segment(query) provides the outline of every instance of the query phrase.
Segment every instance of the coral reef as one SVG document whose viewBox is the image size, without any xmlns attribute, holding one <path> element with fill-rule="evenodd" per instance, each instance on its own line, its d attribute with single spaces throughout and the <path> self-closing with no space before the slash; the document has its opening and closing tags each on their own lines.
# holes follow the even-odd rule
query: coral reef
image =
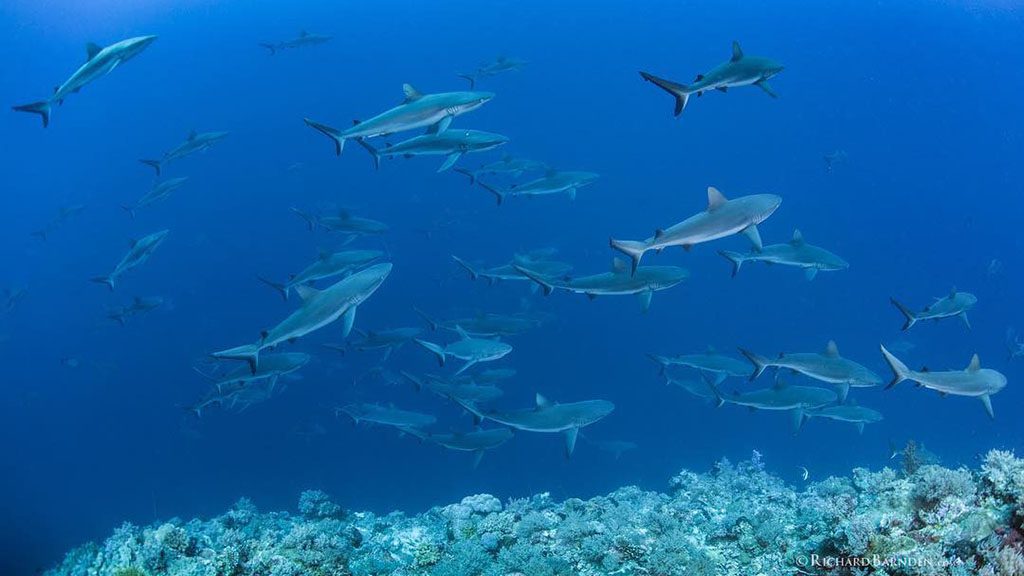
<svg viewBox="0 0 1024 576">
<path fill-rule="evenodd" d="M 760 453 L 738 465 L 722 459 L 709 473 L 681 472 L 670 480 L 667 494 L 627 486 L 605 496 L 556 502 L 547 493 L 505 503 L 484 493 L 414 516 L 344 511 L 322 491 L 303 492 L 297 514 L 260 512 L 245 498 L 219 518 L 184 522 L 174 519 L 145 528 L 124 524 L 104 544 L 88 544 L 73 551 L 47 576 L 562 576 L 622 575 L 627 576 L 777 575 L 804 574 L 918 576 L 951 575 L 1024 576 L 1024 461 L 1009 452 L 991 451 L 978 471 L 923 464 L 906 467 L 906 471 L 855 469 L 849 478 L 829 478 L 797 490 L 767 472 Z"/>
</svg>

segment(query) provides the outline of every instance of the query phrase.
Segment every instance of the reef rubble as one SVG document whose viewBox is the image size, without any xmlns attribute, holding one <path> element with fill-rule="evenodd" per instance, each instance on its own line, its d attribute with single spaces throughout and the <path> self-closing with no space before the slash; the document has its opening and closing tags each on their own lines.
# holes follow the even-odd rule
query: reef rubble
<svg viewBox="0 0 1024 576">
<path fill-rule="evenodd" d="M 302 493 L 297 513 L 259 512 L 250 500 L 242 499 L 224 514 L 209 520 L 170 520 L 145 527 L 123 524 L 103 543 L 89 543 L 70 552 L 47 576 L 594 576 L 598 575 L 659 576 L 832 574 L 1024 576 L 1024 461 L 1005 451 L 992 450 L 976 470 L 905 461 L 902 469 L 854 470 L 850 477 L 831 477 L 796 489 L 766 471 L 759 456 L 735 465 L 723 459 L 707 473 L 681 472 L 671 479 L 665 494 L 627 486 L 602 497 L 556 501 L 547 494 L 505 502 L 484 493 L 413 516 L 397 512 L 383 515 L 345 510 L 320 490 Z"/>
</svg>

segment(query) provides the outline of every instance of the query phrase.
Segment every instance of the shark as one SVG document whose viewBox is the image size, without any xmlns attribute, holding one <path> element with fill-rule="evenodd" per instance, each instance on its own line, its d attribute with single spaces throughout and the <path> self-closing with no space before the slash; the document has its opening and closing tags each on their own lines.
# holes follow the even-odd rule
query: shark
<svg viewBox="0 0 1024 576">
<path fill-rule="evenodd" d="M 385 234 L 389 231 L 388 224 L 369 218 L 354 215 L 346 210 L 341 210 L 337 215 L 329 216 L 317 216 L 292 207 L 291 211 L 306 221 L 309 230 L 314 231 L 318 226 L 330 232 L 338 232 L 346 235 L 353 239 L 359 236 L 373 236 Z"/>
<path fill-rule="evenodd" d="M 459 377 L 452 380 L 457 383 L 473 383 L 481 385 L 491 384 L 501 382 L 515 377 L 517 372 L 514 368 L 500 367 L 498 368 L 493 368 L 477 370 L 467 374 L 465 373 Z"/>
<path fill-rule="evenodd" d="M 825 170 L 827 174 L 832 174 L 836 165 L 845 162 L 847 158 L 847 153 L 842 150 L 837 150 L 823 155 L 823 159 L 825 166 Z"/>
<path fill-rule="evenodd" d="M 196 152 L 204 152 L 214 145 L 228 136 L 230 132 L 222 131 L 216 131 L 200 133 L 194 130 L 187 135 L 186 140 L 171 150 L 167 152 L 159 159 L 142 159 L 138 161 L 151 167 L 155 170 L 157 176 L 161 175 L 162 169 L 168 162 L 182 158 Z"/>
<path fill-rule="evenodd" d="M 469 402 L 459 402 L 465 409 L 474 415 L 475 421 L 488 420 L 516 430 L 547 433 L 561 433 L 565 435 L 565 458 L 571 457 L 581 428 L 596 423 L 614 412 L 615 406 L 611 401 L 597 399 L 566 403 L 551 402 L 541 394 L 536 394 L 534 407 L 511 411 L 485 410 Z"/>
<path fill-rule="evenodd" d="M 778 379 L 773 387 L 743 392 L 735 392 L 731 395 L 721 395 L 716 388 L 712 388 L 716 394 L 716 402 L 719 407 L 726 403 L 743 406 L 756 410 L 789 411 L 793 418 L 794 430 L 798 431 L 803 423 L 807 411 L 823 407 L 836 402 L 837 398 L 837 393 L 826 388 L 790 385 Z"/>
<path fill-rule="evenodd" d="M 560 194 L 566 194 L 574 201 L 578 190 L 597 181 L 601 177 L 597 173 L 582 171 L 560 171 L 550 167 L 542 177 L 520 184 L 515 184 L 504 190 L 478 180 L 477 183 L 495 196 L 497 204 L 501 205 L 507 197 L 533 197 Z"/>
<path fill-rule="evenodd" d="M 471 280 L 483 279 L 490 285 L 503 281 L 533 281 L 529 277 L 517 270 L 515 266 L 521 266 L 530 270 L 539 275 L 544 276 L 558 277 L 567 275 L 572 269 L 572 265 L 564 262 L 549 260 L 547 255 L 527 253 L 514 255 L 512 261 L 503 265 L 486 268 L 479 268 L 452 254 L 452 259 L 468 273 Z"/>
<path fill-rule="evenodd" d="M 156 184 L 141 198 L 133 205 L 122 205 L 122 209 L 126 211 L 133 220 L 138 209 L 154 204 L 165 199 L 172 193 L 183 185 L 188 181 L 188 177 L 178 177 L 165 180 Z"/>
<path fill-rule="evenodd" d="M 108 74 L 125 62 L 140 54 L 156 40 L 157 36 L 149 35 L 126 39 L 103 48 L 91 42 L 86 45 L 86 61 L 64 82 L 55 88 L 53 93 L 48 99 L 12 107 L 16 111 L 38 114 L 41 118 L 44 129 L 49 123 L 53 104 L 62 104 L 65 98 L 71 94 L 79 92 L 83 87 Z"/>
<path fill-rule="evenodd" d="M 767 264 L 776 264 L 801 268 L 807 280 L 813 280 L 819 271 L 835 271 L 848 269 L 849 265 L 845 260 L 825 249 L 806 243 L 801 232 L 797 229 L 788 243 L 768 245 L 745 254 L 732 251 L 719 251 L 718 253 L 733 264 L 732 276 L 735 277 L 744 262 L 763 262 Z"/>
<path fill-rule="evenodd" d="M 638 449 L 640 447 L 634 442 L 623 440 L 605 440 L 593 439 L 580 433 L 580 437 L 588 443 L 605 452 L 612 454 L 615 460 L 619 460 L 624 453 Z"/>
<path fill-rule="evenodd" d="M 444 132 L 455 117 L 478 109 L 494 97 L 494 93 L 473 91 L 424 94 L 409 84 L 403 84 L 404 99 L 403 103 L 364 121 L 358 121 L 350 128 L 342 130 L 305 118 L 304 120 L 307 125 L 330 138 L 335 144 L 336 155 L 341 155 L 346 140 L 353 139 L 357 140 L 389 135 L 395 133 L 429 127 L 428 133 L 437 133 Z"/>
<path fill-rule="evenodd" d="M 851 401 L 846 402 L 848 403 L 809 409 L 804 412 L 805 420 L 816 417 L 825 418 L 838 421 L 851 423 L 855 425 L 859 433 L 863 433 L 866 424 L 879 422 L 883 420 L 883 415 L 879 412 L 873 409 L 857 405 Z"/>
<path fill-rule="evenodd" d="M 253 405 L 270 399 L 284 389 L 276 386 L 276 380 L 266 378 L 242 383 L 236 383 L 220 389 L 214 387 L 196 403 L 184 408 L 200 418 L 204 409 L 215 405 L 230 410 L 242 411 Z"/>
<path fill-rule="evenodd" d="M 782 197 L 770 194 L 755 194 L 728 200 L 716 187 L 707 187 L 708 203 L 706 210 L 668 228 L 656 230 L 654 236 L 643 241 L 634 241 L 610 239 L 610 246 L 630 257 L 634 274 L 645 252 L 653 250 L 659 252 L 667 247 L 680 246 L 688 251 L 695 245 L 742 233 L 749 239 L 755 250 L 761 250 L 763 246 L 757 226 L 773 214 L 782 202 Z"/>
<path fill-rule="evenodd" d="M 198 368 L 194 368 L 196 372 L 213 383 L 218 390 L 228 389 L 232 386 L 245 385 L 261 379 L 272 379 L 271 388 L 275 384 L 277 379 L 284 375 L 293 373 L 307 365 L 312 358 L 308 353 L 294 352 L 272 353 L 265 354 L 261 357 L 256 373 L 251 372 L 246 366 L 240 366 L 221 375 L 210 374 L 203 372 Z"/>
<path fill-rule="evenodd" d="M 136 296 L 130 304 L 123 306 L 119 306 L 109 309 L 107 313 L 108 318 L 117 322 L 122 326 L 126 325 L 128 319 L 134 316 L 152 311 L 164 306 L 165 302 L 164 298 L 158 296 L 154 297 L 140 297 Z"/>
<path fill-rule="evenodd" d="M 960 292 L 954 287 L 947 296 L 939 298 L 919 312 L 913 312 L 894 298 L 890 298 L 890 302 L 905 316 L 905 322 L 901 330 L 907 331 L 918 322 L 926 320 L 933 320 L 937 321 L 941 319 L 959 317 L 969 330 L 970 324 L 966 313 L 977 304 L 977 297 L 971 293 Z"/>
<path fill-rule="evenodd" d="M 482 176 L 489 175 L 507 175 L 517 179 L 527 172 L 546 172 L 550 167 L 545 163 L 524 158 L 518 158 L 505 153 L 499 160 L 481 166 L 474 170 L 456 167 L 454 171 L 469 177 L 471 186 Z"/>
<path fill-rule="evenodd" d="M 639 72 L 643 79 L 654 84 L 675 98 L 674 116 L 678 117 L 683 112 L 691 95 L 696 93 L 699 98 L 705 92 L 713 90 L 726 92 L 731 88 L 754 85 L 759 87 L 772 98 L 777 98 L 777 95 L 767 81 L 784 70 L 782 65 L 768 58 L 745 55 L 739 43 L 735 41 L 732 44 L 732 54 L 730 60 L 717 66 L 705 74 L 698 74 L 692 83 L 684 84 L 665 79 L 643 71 Z"/>
<path fill-rule="evenodd" d="M 376 250 L 349 250 L 337 252 L 320 251 L 318 259 L 296 274 L 290 275 L 289 280 L 283 283 L 277 283 L 260 276 L 256 277 L 262 282 L 278 291 L 286 302 L 288 299 L 289 291 L 300 285 L 305 285 L 317 281 L 340 275 L 347 275 L 366 267 L 383 258 L 384 252 Z"/>
<path fill-rule="evenodd" d="M 1024 356 L 1024 338 L 1017 334 L 1015 329 L 1012 327 L 1008 327 L 1004 339 L 1004 343 L 1007 350 L 1008 358 L 1011 361 Z"/>
<path fill-rule="evenodd" d="M 714 380 L 703 375 L 698 378 L 690 378 L 684 379 L 668 374 L 664 374 L 666 385 L 676 386 L 682 389 L 688 393 L 699 398 L 707 400 L 713 399 L 717 400 L 719 395 Z"/>
<path fill-rule="evenodd" d="M 644 314 L 649 310 L 654 292 L 671 288 L 681 283 L 690 276 L 686 269 L 672 266 L 643 266 L 630 275 L 625 261 L 615 258 L 610 272 L 572 278 L 567 277 L 559 278 L 544 276 L 519 265 L 514 265 L 518 271 L 538 283 L 545 295 L 550 295 L 555 288 L 585 295 L 592 300 L 603 295 L 637 295 L 641 309 Z"/>
<path fill-rule="evenodd" d="M 251 372 L 258 371 L 260 351 L 303 337 L 341 318 L 343 327 L 342 334 L 347 337 L 352 328 L 358 306 L 371 296 L 381 285 L 392 270 L 392 263 L 380 263 L 355 273 L 322 290 L 303 285 L 296 286 L 295 290 L 303 301 L 301 306 L 272 329 L 263 331 L 258 342 L 212 353 L 212 357 L 217 358 L 243 360 L 249 363 Z"/>
<path fill-rule="evenodd" d="M 475 337 L 493 337 L 517 335 L 538 327 L 544 322 L 541 318 L 529 316 L 524 314 L 509 315 L 494 313 L 480 313 L 475 316 L 443 320 L 436 320 L 418 308 L 414 308 L 415 312 L 421 316 L 433 332 L 442 329 L 454 332 L 463 331 Z"/>
<path fill-rule="evenodd" d="M 5 314 L 9 313 L 15 309 L 28 293 L 28 289 L 23 286 L 18 287 L 5 287 L 2 291 L 2 300 L 0 300 L 0 310 Z"/>
<path fill-rule="evenodd" d="M 382 406 L 378 404 L 367 404 L 350 404 L 336 409 L 336 414 L 343 413 L 352 418 L 355 424 L 363 422 L 392 426 L 406 431 L 411 428 L 422 428 L 436 423 L 436 417 L 432 415 L 406 410 L 399 409 L 392 406 Z"/>
<path fill-rule="evenodd" d="M 904 381 L 912 381 L 923 387 L 938 391 L 942 396 L 953 395 L 979 398 L 990 418 L 995 418 L 990 397 L 1004 388 L 1008 382 L 1006 376 L 995 370 L 981 367 L 979 356 L 974 354 L 966 369 L 949 371 L 929 371 L 926 367 L 920 371 L 910 370 L 905 364 L 887 350 L 884 345 L 880 345 L 880 351 L 894 374 L 892 381 L 884 389 L 889 389 Z"/>
<path fill-rule="evenodd" d="M 499 387 L 478 384 L 470 382 L 461 382 L 457 380 L 450 380 L 434 375 L 428 375 L 424 378 L 420 378 L 406 371 L 401 371 L 402 376 L 412 383 L 417 392 L 426 389 L 441 397 L 454 401 L 470 402 L 475 404 L 488 403 L 502 396 L 503 392 Z"/>
<path fill-rule="evenodd" d="M 482 429 L 478 427 L 472 431 L 465 433 L 433 433 L 425 432 L 416 428 L 405 428 L 404 431 L 421 440 L 452 450 L 473 453 L 473 469 L 478 467 L 486 451 L 496 448 L 511 439 L 514 435 L 512 429 L 501 427 L 502 428 Z"/>
<path fill-rule="evenodd" d="M 745 362 L 719 352 L 710 347 L 703 353 L 687 354 L 671 356 L 648 354 L 648 357 L 659 365 L 659 374 L 664 375 L 668 367 L 674 365 L 685 366 L 703 372 L 714 374 L 714 384 L 718 385 L 728 377 L 747 377 L 750 373 L 750 366 Z"/>
<path fill-rule="evenodd" d="M 148 235 L 140 239 L 132 241 L 129 250 L 109 275 L 94 277 L 91 281 L 107 285 L 113 291 L 116 283 L 125 273 L 146 262 L 163 242 L 170 230 L 162 230 Z"/>
<path fill-rule="evenodd" d="M 41 229 L 35 231 L 31 233 L 32 236 L 40 238 L 44 242 L 48 240 L 49 235 L 64 225 L 69 220 L 82 213 L 86 209 L 85 205 L 76 204 L 72 205 L 62 206 L 59 210 L 57 215 Z"/>
<path fill-rule="evenodd" d="M 381 157 L 392 158 L 398 155 L 407 158 L 431 155 L 445 155 L 446 159 L 436 172 L 448 171 L 465 153 L 486 151 L 496 148 L 508 142 L 508 137 L 498 134 L 479 130 L 463 129 L 447 129 L 443 131 L 416 136 L 395 144 L 387 144 L 384 149 L 377 149 L 367 142 L 359 141 L 370 153 L 373 159 L 375 168 L 379 168 Z"/>
<path fill-rule="evenodd" d="M 781 354 L 777 359 L 772 360 L 741 348 L 740 352 L 754 365 L 754 371 L 750 377 L 751 382 L 760 376 L 767 367 L 790 370 L 808 377 L 837 386 L 840 401 L 845 401 L 850 387 L 872 387 L 882 383 L 882 379 L 876 374 L 862 365 L 841 356 L 835 341 L 829 341 L 823 353 L 795 353 Z"/>
<path fill-rule="evenodd" d="M 333 36 L 312 33 L 302 30 L 297 37 L 287 40 L 274 43 L 270 42 L 265 42 L 258 44 L 262 47 L 269 50 L 271 56 L 282 50 L 300 48 L 310 46 L 320 45 L 332 40 Z"/>
<path fill-rule="evenodd" d="M 350 348 L 359 351 L 381 350 L 385 351 L 381 362 L 386 362 L 392 353 L 417 337 L 422 333 L 422 329 L 418 327 L 401 327 L 392 329 L 376 330 L 355 330 L 360 339 L 350 344 Z"/>
<path fill-rule="evenodd" d="M 459 77 L 465 79 L 469 82 L 471 90 L 475 88 L 476 81 L 481 78 L 492 77 L 505 72 L 513 71 L 517 72 L 527 65 L 527 61 L 516 58 L 504 56 L 499 56 L 492 62 L 481 64 L 476 70 L 470 73 L 462 73 L 458 74 Z"/>
<path fill-rule="evenodd" d="M 436 356 L 440 365 L 444 366 L 447 357 L 450 356 L 466 361 L 455 373 L 455 377 L 479 363 L 497 360 L 504 357 L 512 351 L 512 346 L 499 340 L 494 340 L 472 336 L 460 327 L 456 326 L 456 331 L 461 339 L 444 346 L 439 345 L 419 338 L 413 340 Z"/>
</svg>

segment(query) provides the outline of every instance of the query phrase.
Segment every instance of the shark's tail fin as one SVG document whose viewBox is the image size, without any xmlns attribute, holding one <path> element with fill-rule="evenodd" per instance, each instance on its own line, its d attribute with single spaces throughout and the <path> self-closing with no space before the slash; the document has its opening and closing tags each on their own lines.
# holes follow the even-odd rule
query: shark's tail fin
<svg viewBox="0 0 1024 576">
<path fill-rule="evenodd" d="M 251 371 L 254 375 L 256 373 L 260 350 L 259 344 L 248 344 L 217 352 L 211 353 L 211 357 L 221 359 L 226 359 L 243 360 L 248 363 Z"/>
<path fill-rule="evenodd" d="M 317 217 L 313 215 L 294 207 L 291 207 L 290 210 L 304 220 L 307 224 L 309 230 L 314 231 L 319 223 Z"/>
<path fill-rule="evenodd" d="M 368 142 L 365 138 L 357 138 L 356 142 L 370 154 L 372 158 L 375 170 L 379 170 L 381 155 L 379 150 Z"/>
<path fill-rule="evenodd" d="M 263 283 L 279 292 L 285 301 L 289 300 L 288 299 L 288 287 L 283 284 L 274 282 L 268 279 L 261 276 L 257 275 L 257 279 Z"/>
<path fill-rule="evenodd" d="M 750 377 L 750 380 L 755 380 L 762 374 L 768 366 L 769 360 L 764 357 L 742 348 L 738 349 L 754 366 L 754 370 Z"/>
<path fill-rule="evenodd" d="M 155 170 L 157 176 L 161 175 L 162 164 L 160 160 L 146 159 L 141 159 L 138 161 L 151 167 Z"/>
<path fill-rule="evenodd" d="M 111 276 L 99 276 L 91 278 L 90 281 L 95 283 L 106 284 L 112 292 L 115 288 L 115 280 L 114 276 L 110 275 Z"/>
<path fill-rule="evenodd" d="M 623 240 L 609 239 L 609 243 L 610 247 L 621 252 L 629 257 L 631 261 L 631 273 L 634 274 L 639 266 L 642 257 L 647 247 L 644 242 Z"/>
<path fill-rule="evenodd" d="M 457 76 L 464 79 L 468 81 L 470 86 L 470 90 L 475 89 L 475 76 L 471 74 L 457 74 Z"/>
<path fill-rule="evenodd" d="M 499 206 L 503 203 L 506 193 L 492 186 L 481 181 L 477 181 L 478 184 L 485 189 L 493 194 L 496 198 L 496 202 Z"/>
<path fill-rule="evenodd" d="M 314 121 L 304 117 L 304 122 L 309 126 L 327 136 L 334 141 L 336 150 L 336 155 L 341 155 L 345 142 L 345 138 L 341 136 L 341 131 L 329 126 Z"/>
<path fill-rule="evenodd" d="M 662 376 L 666 375 L 668 363 L 665 357 L 649 353 L 646 356 L 659 365 L 659 375 Z"/>
<path fill-rule="evenodd" d="M 439 345 L 417 338 L 416 337 L 415 341 L 424 348 L 432 353 L 437 357 L 440 366 L 444 366 L 446 357 L 444 349 Z"/>
<path fill-rule="evenodd" d="M 902 328 L 903 332 L 909 329 L 917 322 L 918 319 L 915 314 L 894 298 L 890 297 L 890 302 L 905 316 L 905 322 Z"/>
<path fill-rule="evenodd" d="M 894 375 L 893 380 L 884 389 L 888 389 L 903 381 L 908 379 L 910 375 L 910 371 L 908 367 L 887 350 L 884 345 L 880 345 L 880 350 L 883 356 L 890 367 Z"/>
<path fill-rule="evenodd" d="M 476 176 L 474 172 L 464 168 L 457 167 L 453 169 L 456 172 L 464 175 L 468 177 L 470 181 L 470 185 L 475 184 L 476 180 Z"/>
<path fill-rule="evenodd" d="M 412 383 L 417 392 L 422 391 L 423 383 L 421 379 L 416 376 L 404 370 L 399 373 Z"/>
<path fill-rule="evenodd" d="M 460 405 L 465 410 L 473 416 L 473 425 L 478 425 L 485 419 L 484 414 L 478 406 L 470 400 L 466 400 L 456 396 L 452 396 L 451 400 Z"/>
<path fill-rule="evenodd" d="M 276 54 L 277 49 L 276 45 L 275 45 L 271 43 L 259 43 L 259 47 L 260 46 L 268 50 L 269 50 L 270 55 L 272 55 Z"/>
<path fill-rule="evenodd" d="M 438 322 L 431 317 L 419 308 L 414 307 L 414 311 L 426 322 L 431 331 L 437 331 L 438 327 Z"/>
<path fill-rule="evenodd" d="M 127 212 L 130 217 L 130 218 L 134 220 L 136 215 L 135 212 L 135 208 L 131 206 L 127 205 L 121 205 L 121 208 Z"/>
<path fill-rule="evenodd" d="M 452 255 L 453 260 L 463 268 L 467 271 L 471 279 L 475 281 L 478 277 L 477 271 L 470 265 L 465 261 L 458 257 L 454 255 Z"/>
<path fill-rule="evenodd" d="M 722 406 L 725 404 L 725 400 L 718 388 L 718 381 L 705 371 L 700 371 L 700 375 L 702 379 L 708 387 L 712 394 L 717 408 Z"/>
<path fill-rule="evenodd" d="M 48 101 L 39 101 L 28 104 L 16 106 L 14 106 L 13 110 L 21 112 L 25 112 L 37 114 L 41 116 L 42 122 L 44 128 L 48 126 L 51 112 L 51 103 Z"/>
<path fill-rule="evenodd" d="M 740 269 L 745 259 L 741 253 L 732 251 L 721 250 L 717 253 L 731 262 L 733 266 L 732 271 L 732 277 L 735 277 Z"/>
<path fill-rule="evenodd" d="M 517 264 L 513 264 L 514 268 L 520 273 L 539 285 L 542 289 L 545 296 L 551 295 L 554 287 L 550 280 L 541 275 L 536 272 L 532 271 Z"/>
<path fill-rule="evenodd" d="M 48 231 L 45 229 L 40 229 L 42 230 L 35 231 L 31 233 L 31 236 L 40 238 L 45 243 L 48 239 Z"/>
<path fill-rule="evenodd" d="M 640 74 L 645 81 L 651 82 L 660 88 L 672 95 L 675 99 L 674 116 L 678 117 L 687 105 L 689 96 L 692 92 L 688 86 L 670 81 L 653 75 L 646 72 L 641 71 Z"/>
</svg>

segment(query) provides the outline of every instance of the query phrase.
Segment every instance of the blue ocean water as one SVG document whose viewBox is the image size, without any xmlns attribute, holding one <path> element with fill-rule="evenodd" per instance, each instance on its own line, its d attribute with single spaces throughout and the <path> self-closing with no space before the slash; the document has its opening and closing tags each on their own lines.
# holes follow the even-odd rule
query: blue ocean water
<svg viewBox="0 0 1024 576">
<path fill-rule="evenodd" d="M 0 400 L 0 441 L 4 449 L 1 573 L 19 574 L 50 566 L 71 546 L 101 537 L 122 522 L 213 515 L 245 495 L 263 509 L 291 509 L 302 489 L 323 488 L 349 509 L 416 511 L 483 491 L 505 498 L 547 491 L 558 497 L 594 495 L 628 483 L 655 489 L 682 467 L 704 469 L 720 458 L 762 453 L 770 470 L 798 482 L 802 466 L 815 478 L 888 464 L 890 442 L 921 441 L 948 464 L 971 463 L 980 451 L 1024 446 L 1019 420 L 1021 364 L 1007 360 L 1005 330 L 1020 326 L 1022 142 L 1021 8 L 1016 2 L 629 3 L 447 2 L 442 5 L 391 1 L 346 5 L 327 2 L 11 2 L 0 5 L 0 30 L 7 62 L 0 70 L 0 99 L 14 106 L 44 97 L 85 59 L 84 47 L 148 33 L 160 36 L 145 52 L 55 108 L 50 128 L 25 114 L 3 114 L 2 285 L 27 290 L 0 322 L 5 385 Z M 531 311 L 551 317 L 542 328 L 508 339 L 515 351 L 499 364 L 517 369 L 499 405 L 528 407 L 538 392 L 561 402 L 603 397 L 617 404 L 614 414 L 583 431 L 590 439 L 634 441 L 639 447 L 617 459 L 582 441 L 568 461 L 558 435 L 519 433 L 473 469 L 471 456 L 421 444 L 392 430 L 333 418 L 334 405 L 375 401 L 437 414 L 440 430 L 469 430 L 464 412 L 397 379 L 360 377 L 381 363 L 378 352 L 335 354 L 318 346 L 341 338 L 336 324 L 288 347 L 317 355 L 282 395 L 238 413 L 212 409 L 196 420 L 178 407 L 201 397 L 208 385 L 191 367 L 215 350 L 247 342 L 294 310 L 254 277 L 284 278 L 341 241 L 336 235 L 307 231 L 292 207 L 327 212 L 343 208 L 390 224 L 386 238 L 358 240 L 351 247 L 387 248 L 395 271 L 359 311 L 355 326 L 365 329 L 423 325 L 413 306 L 438 314 Z M 855 389 L 851 396 L 886 415 L 859 435 L 853 426 L 814 419 L 795 437 L 787 415 L 715 406 L 665 386 L 645 353 L 676 354 L 741 346 L 765 353 L 823 350 L 833 338 L 843 354 L 889 378 L 877 345 L 906 339 L 915 346 L 900 355 L 916 368 L 963 369 L 973 353 L 1009 378 L 990 421 L 978 401 L 913 388 Z M 468 280 L 449 256 L 500 264 L 519 251 L 552 246 L 581 273 L 606 271 L 611 263 L 608 237 L 639 239 L 704 209 L 709 184 L 731 197 L 766 191 L 783 196 L 783 205 L 759 228 L 766 243 L 785 242 L 798 227 L 807 240 L 840 254 L 851 266 L 807 282 L 798 270 L 746 264 L 735 279 L 716 249 L 746 250 L 743 236 L 645 258 L 645 264 L 679 264 L 692 272 L 685 284 L 656 294 L 647 315 L 632 297 L 538 296 L 517 282 L 492 287 Z M 575 198 L 510 199 L 498 208 L 492 196 L 454 172 L 437 174 L 438 157 L 386 160 L 378 172 L 357 145 L 335 158 L 331 143 L 302 124 L 303 116 L 343 127 L 401 102 L 403 82 L 426 93 L 465 89 L 457 74 L 504 53 L 530 61 L 524 70 L 479 80 L 496 98 L 453 124 L 502 133 L 512 140 L 502 150 L 461 159 L 470 168 L 507 152 L 602 176 Z M 731 41 L 787 67 L 772 81 L 778 100 L 751 86 L 692 99 L 681 118 L 673 119 L 671 98 L 639 78 L 639 69 L 685 81 L 729 58 Z M 166 175 L 190 177 L 169 199 L 130 218 L 118 206 L 138 199 L 153 183 L 152 171 L 137 162 L 178 145 L 191 130 L 231 132 L 222 144 L 167 166 Z M 978 295 L 969 330 L 956 319 L 916 326 L 904 336 L 891 295 L 918 308 L 955 287 Z M 87 280 L 110 271 L 135 237 L 170 228 L 166 243 L 112 292 Z M 168 304 L 121 327 L 105 319 L 104 308 L 159 294 Z M 387 372 L 438 370 L 428 352 L 409 344 L 387 360 Z M 257 43 L 292 39 L 302 29 L 333 36 L 329 43 L 269 55 Z M 42 241 L 31 235 L 70 205 L 86 206 Z M 847 155 L 829 174 L 822 157 L 836 149 Z M 298 434 L 312 424 L 324 427 L 323 435 Z"/>
</svg>

